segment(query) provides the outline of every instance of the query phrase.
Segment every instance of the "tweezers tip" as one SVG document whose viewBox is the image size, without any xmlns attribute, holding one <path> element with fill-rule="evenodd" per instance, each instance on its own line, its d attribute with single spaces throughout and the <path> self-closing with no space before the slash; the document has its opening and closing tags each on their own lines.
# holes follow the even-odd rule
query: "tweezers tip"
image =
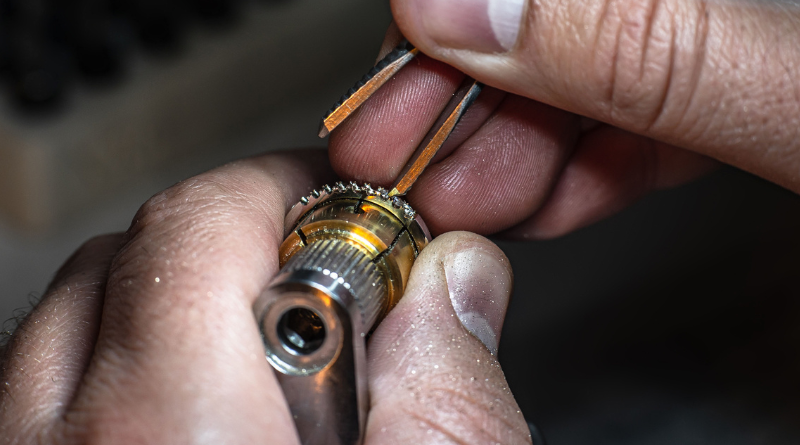
<svg viewBox="0 0 800 445">
<path fill-rule="evenodd" d="M 330 133 L 330 131 L 327 126 L 325 121 L 323 121 L 320 126 L 319 132 L 318 134 L 319 138 L 323 138 L 327 137 Z"/>
</svg>

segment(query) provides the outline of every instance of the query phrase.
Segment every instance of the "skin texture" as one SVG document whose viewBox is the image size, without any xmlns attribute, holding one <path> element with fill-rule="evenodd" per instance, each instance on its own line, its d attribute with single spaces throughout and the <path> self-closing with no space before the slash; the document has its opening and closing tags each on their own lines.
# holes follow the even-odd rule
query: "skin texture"
<svg viewBox="0 0 800 445">
<path fill-rule="evenodd" d="M 392 0 L 395 23 L 388 33 L 384 49 L 399 41 L 401 32 L 426 55 L 400 73 L 332 135 L 330 144 L 332 164 L 341 177 L 391 184 L 434 118 L 466 73 L 490 86 L 478 109 L 469 111 L 457 141 L 429 168 L 409 195 L 409 201 L 427 216 L 434 233 L 462 229 L 484 234 L 501 233 L 526 240 L 556 237 L 613 214 L 651 191 L 677 186 L 713 170 L 717 160 L 746 170 L 800 193 L 800 98 L 800 56 L 794 43 L 800 38 L 800 8 L 791 2 L 731 0 L 526 0 L 517 41 L 508 52 L 493 41 L 485 12 L 473 0 L 463 9 L 453 0 Z"/>
<path fill-rule="evenodd" d="M 313 187 L 333 179 L 324 151 L 264 156 L 238 161 L 180 183 L 150 199 L 137 213 L 128 232 L 91 239 L 62 267 L 41 302 L 18 327 L 0 361 L 0 444 L 52 443 L 242 443 L 298 444 L 294 425 L 271 367 L 266 361 L 251 306 L 276 272 L 286 210 Z M 530 443 L 528 431 L 497 362 L 479 338 L 495 349 L 511 290 L 511 271 L 502 251 L 482 237 L 464 232 L 442 236 L 427 247 L 412 271 L 406 296 L 374 334 L 369 345 L 369 382 L 373 397 L 367 443 Z M 466 315 L 477 338 L 459 322 Z"/>
</svg>

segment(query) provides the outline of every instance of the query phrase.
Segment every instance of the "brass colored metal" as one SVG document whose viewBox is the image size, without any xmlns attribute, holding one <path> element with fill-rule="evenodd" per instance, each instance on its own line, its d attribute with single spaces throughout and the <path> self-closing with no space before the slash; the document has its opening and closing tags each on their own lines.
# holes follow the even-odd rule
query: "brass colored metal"
<svg viewBox="0 0 800 445">
<path fill-rule="evenodd" d="M 413 209 L 399 197 L 390 197 L 387 190 L 364 185 L 339 183 L 314 191 L 293 207 L 286 217 L 284 241 L 279 250 L 281 271 L 268 288 L 257 300 L 253 309 L 261 331 L 267 359 L 276 371 L 303 445 L 356 445 L 362 442 L 368 403 L 365 339 L 403 295 L 413 263 L 431 238 L 423 222 Z"/>
<path fill-rule="evenodd" d="M 421 175 L 455 129 L 458 123 L 468 109 L 476 100 L 482 89 L 483 85 L 477 81 L 471 80 L 467 89 L 462 88 L 454 97 L 440 118 L 444 122 L 438 122 L 434 126 L 429 135 L 419 147 L 401 174 L 390 192 L 390 196 L 402 195 L 406 194 Z"/>
<path fill-rule="evenodd" d="M 365 339 L 403 295 L 414 262 L 431 237 L 423 221 L 400 196 L 406 193 L 430 163 L 480 93 L 483 84 L 470 79 L 457 92 L 413 156 L 391 191 L 355 183 L 326 186 L 300 199 L 286 216 L 285 237 L 279 251 L 281 271 L 255 303 L 253 309 L 260 328 L 267 359 L 276 372 L 303 445 L 357 445 L 363 441 L 368 401 Z M 327 135 L 418 54 L 418 50 L 404 41 L 389 54 L 334 106 L 323 119 L 320 137 Z"/>
<path fill-rule="evenodd" d="M 286 238 L 280 248 L 279 255 L 281 268 L 298 252 L 307 246 L 320 240 L 333 239 L 346 241 L 356 247 L 376 264 L 385 278 L 388 291 L 385 307 L 379 318 L 396 304 L 402 295 L 412 266 L 419 252 L 427 243 L 427 236 L 417 220 L 404 216 L 402 205 L 399 209 L 393 205 L 391 200 L 348 190 L 320 202 L 313 206 L 307 205 L 302 207 L 310 208 L 306 214 L 302 216 L 296 227 Z"/>
</svg>

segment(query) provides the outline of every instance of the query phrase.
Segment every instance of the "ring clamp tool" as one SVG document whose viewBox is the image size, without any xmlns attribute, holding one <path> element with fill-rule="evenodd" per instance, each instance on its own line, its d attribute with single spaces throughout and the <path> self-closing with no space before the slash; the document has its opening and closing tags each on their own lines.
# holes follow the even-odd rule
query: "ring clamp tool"
<svg viewBox="0 0 800 445">
<path fill-rule="evenodd" d="M 438 121 L 411 158 L 391 190 L 364 184 L 340 182 L 311 192 L 290 210 L 285 221 L 285 238 L 279 250 L 281 270 L 254 305 L 254 313 L 262 335 L 267 359 L 275 371 L 294 419 L 302 445 L 356 445 L 363 441 L 369 401 L 366 360 L 366 338 L 403 295 L 413 262 L 431 238 L 423 220 L 402 197 L 413 185 L 455 128 L 461 118 L 480 93 L 483 85 L 471 79 L 454 96 Z M 325 115 L 319 136 L 324 138 L 420 52 L 405 40 L 382 60 Z"/>
</svg>

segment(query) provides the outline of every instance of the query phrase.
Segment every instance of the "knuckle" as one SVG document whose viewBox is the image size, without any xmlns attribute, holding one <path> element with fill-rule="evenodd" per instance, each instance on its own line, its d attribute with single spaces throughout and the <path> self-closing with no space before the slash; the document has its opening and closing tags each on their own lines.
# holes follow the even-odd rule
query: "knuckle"
<svg viewBox="0 0 800 445">
<path fill-rule="evenodd" d="M 124 243 L 112 262 L 106 286 L 106 295 L 126 315 L 138 319 L 145 318 L 155 323 L 189 307 L 199 311 L 214 306 L 208 283 L 204 281 L 209 275 L 253 259 L 261 259 L 263 249 L 241 250 L 266 245 L 265 241 L 283 233 L 283 206 L 279 206 L 281 218 L 278 222 L 276 205 L 259 198 L 259 193 L 249 191 L 261 184 L 224 172 L 213 171 L 182 182 L 151 198 L 139 209 L 125 237 Z M 117 337 L 123 338 L 131 323 L 126 321 L 107 328 L 116 330 Z M 237 283 L 218 283 L 216 287 L 235 287 Z M 272 213 L 264 215 L 267 206 Z"/>
<path fill-rule="evenodd" d="M 186 236 L 202 234 L 239 223 L 246 224 L 248 220 L 258 219 L 260 227 L 262 222 L 271 231 L 274 218 L 284 211 L 282 197 L 277 193 L 264 193 L 265 185 L 242 179 L 223 168 L 205 173 L 181 182 L 147 200 L 138 210 L 125 237 L 125 244 L 129 245 L 136 240 L 145 237 L 170 235 L 178 231 Z M 282 221 L 278 221 L 281 229 L 277 232 L 283 233 Z M 271 189 L 268 183 L 265 188 Z"/>
<path fill-rule="evenodd" d="M 238 195 L 211 174 L 205 174 L 183 181 L 148 199 L 139 209 L 135 215 L 128 234 L 129 238 L 133 238 L 138 234 L 162 223 L 180 220 L 182 216 L 189 216 L 200 213 L 222 202 L 230 203 L 234 202 Z"/>
<path fill-rule="evenodd" d="M 704 61 L 707 30 L 707 13 L 703 2 L 684 2 L 673 0 L 608 0 L 607 10 L 600 18 L 596 44 L 601 66 L 599 80 L 605 117 L 610 123 L 641 132 L 648 132 L 680 126 L 687 107 L 695 92 L 699 73 Z"/>
<path fill-rule="evenodd" d="M 240 217 L 246 207 L 245 198 L 212 174 L 206 174 L 182 182 L 152 197 L 140 207 L 126 233 L 123 245 L 111 263 L 106 294 L 126 295 L 134 288 L 138 292 L 152 288 L 156 270 L 167 265 L 169 270 L 178 267 L 193 270 L 197 265 L 199 253 L 232 225 L 245 220 Z M 118 303 L 128 305 L 128 311 L 144 310 L 135 308 L 135 303 L 126 300 Z"/>
<path fill-rule="evenodd" d="M 215 235 L 228 229 L 233 225 L 244 225 L 262 206 L 252 196 L 239 189 L 235 182 L 211 172 L 182 182 L 150 198 L 139 208 L 125 236 L 123 246 L 111 269 L 117 271 L 125 261 L 143 254 L 154 255 L 149 249 L 163 249 L 167 243 L 176 243 L 184 247 L 190 247 L 199 243 L 210 241 Z"/>
</svg>

